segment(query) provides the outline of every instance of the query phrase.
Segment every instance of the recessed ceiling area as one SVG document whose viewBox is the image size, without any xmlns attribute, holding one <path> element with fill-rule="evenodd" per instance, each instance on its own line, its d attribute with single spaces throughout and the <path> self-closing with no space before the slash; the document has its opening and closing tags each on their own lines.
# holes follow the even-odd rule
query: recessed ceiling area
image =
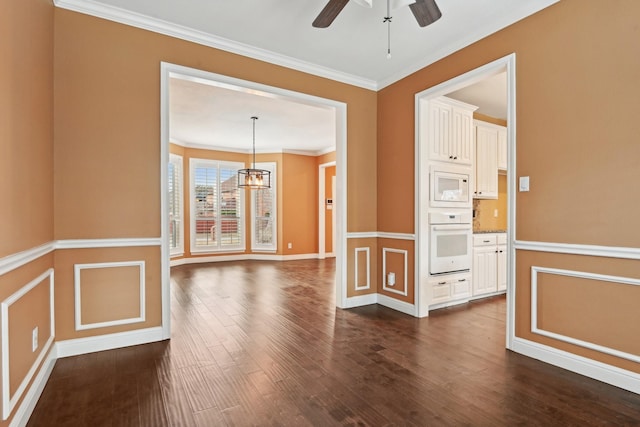
<svg viewBox="0 0 640 427">
<path fill-rule="evenodd" d="M 256 127 L 256 152 L 261 153 L 286 152 L 317 155 L 335 150 L 336 126 L 336 113 L 334 108 L 260 91 L 246 89 L 216 82 L 173 75 L 169 82 L 170 134 L 170 141 L 184 146 L 242 152 L 252 152 L 252 116 L 257 116 Z"/>
</svg>

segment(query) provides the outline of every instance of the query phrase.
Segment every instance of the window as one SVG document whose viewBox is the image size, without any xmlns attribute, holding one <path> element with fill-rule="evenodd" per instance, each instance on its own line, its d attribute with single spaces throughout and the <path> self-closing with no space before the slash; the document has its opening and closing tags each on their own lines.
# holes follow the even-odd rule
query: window
<svg viewBox="0 0 640 427">
<path fill-rule="evenodd" d="M 180 155 L 170 154 L 168 169 L 168 188 L 169 218 L 169 243 L 171 256 L 180 256 L 184 254 L 184 241 L 183 236 L 184 232 L 183 213 L 183 159 Z"/>
<path fill-rule="evenodd" d="M 251 247 L 252 251 L 276 251 L 277 247 L 276 186 L 276 163 L 270 162 L 268 163 L 257 163 L 255 167 L 259 169 L 265 169 L 271 171 L 271 188 L 256 190 L 251 190 L 251 214 L 252 234 Z"/>
<path fill-rule="evenodd" d="M 204 252 L 238 250 L 244 250 L 245 246 L 244 233 L 244 209 L 240 192 L 237 186 L 237 170 L 245 167 L 243 163 L 215 161 L 200 159 L 190 159 L 191 181 L 191 252 Z"/>
</svg>

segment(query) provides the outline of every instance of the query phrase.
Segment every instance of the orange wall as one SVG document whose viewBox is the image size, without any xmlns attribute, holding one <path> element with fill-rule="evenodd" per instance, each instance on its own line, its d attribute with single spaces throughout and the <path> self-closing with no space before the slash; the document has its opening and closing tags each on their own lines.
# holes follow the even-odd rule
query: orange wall
<svg viewBox="0 0 640 427">
<path fill-rule="evenodd" d="M 598 3 L 578 0 L 564 0 L 441 60 L 378 92 L 378 125 L 378 230 L 411 233 L 414 227 L 414 110 L 415 94 L 515 51 L 517 66 L 516 85 L 517 155 L 516 164 L 518 176 L 531 176 L 531 192 L 516 194 L 517 225 L 515 240 L 629 247 L 637 247 L 640 240 L 640 227 L 633 227 L 639 207 L 636 186 L 640 160 L 640 146 L 637 142 L 640 126 L 636 113 L 640 90 L 637 79 L 640 74 L 640 56 L 636 55 L 639 36 L 637 18 L 640 13 L 640 1 L 624 0 L 608 3 L 604 9 Z M 515 310 L 522 315 L 527 309 L 527 288 L 530 282 L 529 261 L 523 262 L 518 254 L 516 294 L 520 296 Z M 526 336 L 556 347 L 565 348 L 563 343 Z M 618 366 L 629 366 L 628 362 L 608 357 L 609 362 Z M 603 271 L 616 261 L 605 258 L 600 260 Z M 586 260 L 577 264 L 575 268 L 587 268 Z M 623 330 L 635 327 L 628 324 L 617 324 Z M 521 337 L 527 323 L 516 332 Z M 551 259 L 563 259 L 561 255 L 551 254 Z"/>
<path fill-rule="evenodd" d="M 0 14 L 0 261 L 9 256 L 51 242 L 53 238 L 53 57 L 54 8 L 50 1 L 3 0 Z M 8 307 L 8 350 L 9 387 L 11 398 L 34 364 L 50 335 L 50 306 L 49 279 L 45 278 Z M 53 267 L 53 254 L 47 254 L 23 265 L 8 271 L 0 272 L 0 301 L 4 301 Z M 31 332 L 38 326 L 38 350 L 31 352 Z M 21 398 L 8 419 L 0 422 L 0 427 L 9 426 L 23 398 Z M 36 366 L 36 376 L 42 366 Z"/>
<path fill-rule="evenodd" d="M 37 1 L 4 0 L 0 18 L 0 109 L 0 170 L 2 174 L 0 181 L 0 198 L 2 205 L 0 216 L 0 258 L 21 251 L 37 246 L 53 239 L 53 187 L 52 183 L 53 165 L 52 156 L 53 146 L 53 7 L 49 2 Z"/>
<path fill-rule="evenodd" d="M 283 237 L 283 255 L 318 253 L 318 178 L 317 161 L 315 157 L 291 154 L 283 154 L 283 174 L 286 178 L 283 183 L 282 195 L 283 207 L 280 216 L 284 224 Z M 290 242 L 293 248 L 287 247 Z"/>
</svg>

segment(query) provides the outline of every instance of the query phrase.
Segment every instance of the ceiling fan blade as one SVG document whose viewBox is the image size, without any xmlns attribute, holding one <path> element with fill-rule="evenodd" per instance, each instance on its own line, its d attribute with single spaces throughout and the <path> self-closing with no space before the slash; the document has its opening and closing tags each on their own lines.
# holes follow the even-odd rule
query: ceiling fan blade
<svg viewBox="0 0 640 427">
<path fill-rule="evenodd" d="M 420 27 L 424 27 L 438 20 L 442 15 L 442 14 L 434 0 L 415 0 L 417 1 L 409 6 Z"/>
<path fill-rule="evenodd" d="M 311 26 L 318 28 L 326 28 L 331 24 L 346 5 L 349 0 L 329 0 L 329 1 L 316 18 L 313 22 Z"/>
</svg>

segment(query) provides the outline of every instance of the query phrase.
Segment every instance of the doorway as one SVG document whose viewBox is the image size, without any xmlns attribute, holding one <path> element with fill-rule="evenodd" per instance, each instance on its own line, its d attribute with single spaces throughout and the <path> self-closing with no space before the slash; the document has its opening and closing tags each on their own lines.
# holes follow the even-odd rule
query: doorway
<svg viewBox="0 0 640 427">
<path fill-rule="evenodd" d="M 416 130 L 415 161 L 416 180 L 415 199 L 416 261 L 416 299 L 419 317 L 428 316 L 430 297 L 428 290 L 429 270 L 428 262 L 429 246 L 429 211 L 429 174 L 428 165 L 429 157 L 428 148 L 420 143 L 421 130 L 420 125 L 430 101 L 475 84 L 502 72 L 506 73 L 507 166 L 507 249 L 507 279 L 506 294 L 507 302 L 506 347 L 511 349 L 514 336 L 515 316 L 514 286 L 515 280 L 515 251 L 514 246 L 515 234 L 515 183 L 516 171 L 515 152 L 516 148 L 515 131 L 516 126 L 515 97 L 515 54 L 511 54 L 419 93 L 415 97 Z"/>
<path fill-rule="evenodd" d="M 162 62 L 161 67 L 161 195 L 161 224 L 168 224 L 161 229 L 162 242 L 161 249 L 162 264 L 161 271 L 162 295 L 162 329 L 164 338 L 170 338 L 171 331 L 170 320 L 170 259 L 169 240 L 170 234 L 169 225 L 168 180 L 169 146 L 171 137 L 170 126 L 170 82 L 172 78 L 177 77 L 195 82 L 239 91 L 246 94 L 259 94 L 266 99 L 291 100 L 303 105 L 314 106 L 331 111 L 334 117 L 334 134 L 332 138 L 335 142 L 336 186 L 335 199 L 335 232 L 336 238 L 334 244 L 336 257 L 335 270 L 335 291 L 337 307 L 344 307 L 346 299 L 346 199 L 346 155 L 347 151 L 346 104 L 336 101 L 222 75 L 173 64 Z M 276 258 L 286 259 L 282 256 Z"/>
</svg>

